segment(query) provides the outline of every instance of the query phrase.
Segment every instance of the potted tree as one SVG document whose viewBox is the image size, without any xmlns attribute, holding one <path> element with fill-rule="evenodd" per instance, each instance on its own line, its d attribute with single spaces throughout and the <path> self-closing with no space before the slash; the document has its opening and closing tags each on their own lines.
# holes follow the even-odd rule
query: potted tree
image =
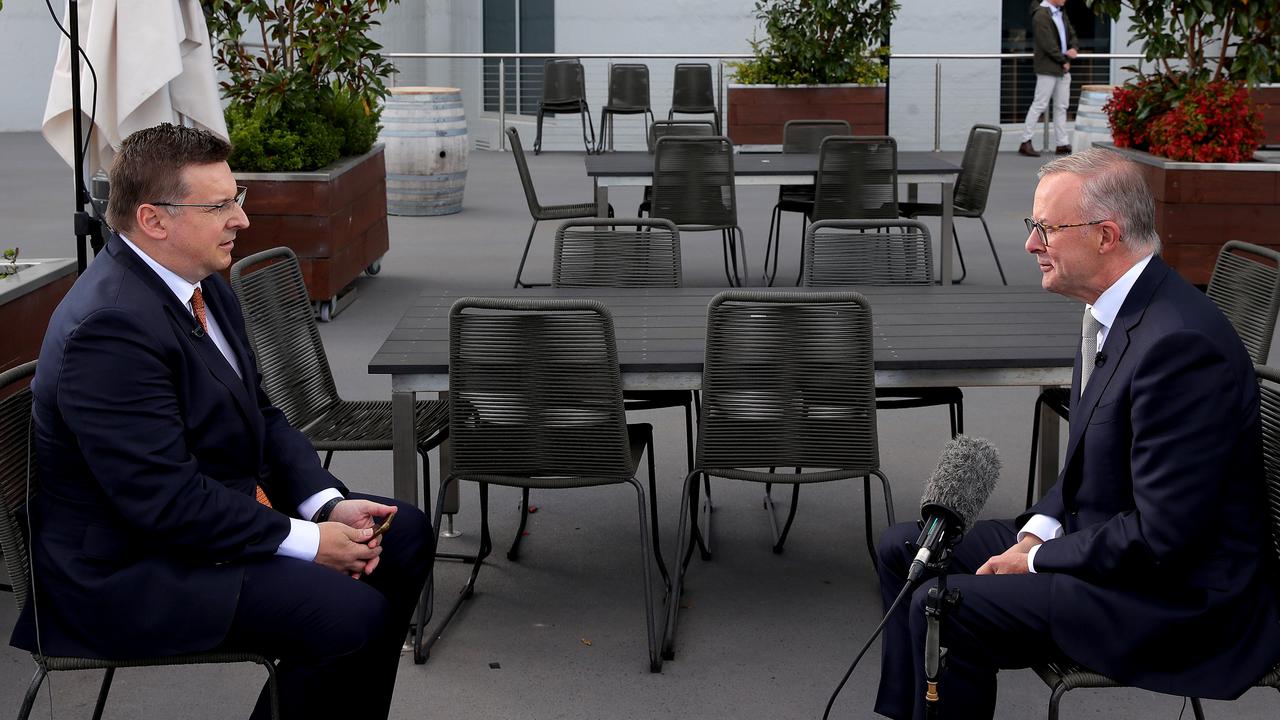
<svg viewBox="0 0 1280 720">
<path fill-rule="evenodd" d="M 220 85 L 229 103 L 225 114 L 234 150 L 229 161 L 239 183 L 249 188 L 245 209 L 252 225 L 238 235 L 235 256 L 240 257 L 274 246 L 289 245 L 298 255 L 307 286 L 321 320 L 328 320 L 350 296 L 343 291 L 363 271 L 375 274 L 389 245 L 386 202 L 386 173 L 382 146 L 376 146 L 381 100 L 387 93 L 384 80 L 394 70 L 368 32 L 379 23 L 374 17 L 398 0 L 217 0 L 203 4 L 215 46 L 215 62 L 228 76 Z"/>
<path fill-rule="evenodd" d="M 750 41 L 755 58 L 734 65 L 735 82 L 728 89 L 728 134 L 736 144 L 781 144 L 784 123 L 791 119 L 847 119 L 856 135 L 882 135 L 887 133 L 887 95 L 886 88 L 889 29 L 899 5 L 892 0 L 756 0 L 755 15 L 764 27 L 766 39 Z"/>
<path fill-rule="evenodd" d="M 1114 149 L 1139 161 L 1156 201 L 1157 227 L 1164 242 L 1163 257 L 1191 282 L 1207 283 L 1221 245 L 1232 238 L 1280 247 L 1274 228 L 1280 225 L 1280 164 L 1255 161 L 1255 153 L 1265 137 L 1260 112 L 1249 89 L 1272 77 L 1280 77 L 1280 4 L 1242 0 L 1205 0 L 1173 6 L 1154 0 L 1089 0 L 1095 11 L 1117 18 L 1126 10 L 1131 19 L 1130 33 L 1144 45 L 1144 66 L 1130 68 L 1136 75 L 1117 89 L 1104 107 L 1112 129 Z"/>
</svg>

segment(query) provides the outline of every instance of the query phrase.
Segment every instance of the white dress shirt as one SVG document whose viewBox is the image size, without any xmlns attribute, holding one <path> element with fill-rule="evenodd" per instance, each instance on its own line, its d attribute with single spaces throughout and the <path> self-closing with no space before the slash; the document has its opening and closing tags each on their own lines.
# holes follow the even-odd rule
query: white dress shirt
<svg viewBox="0 0 1280 720">
<path fill-rule="evenodd" d="M 1062 8 L 1058 7 L 1047 0 L 1042 0 L 1041 6 L 1048 8 L 1051 14 L 1051 18 L 1058 32 L 1062 53 L 1065 54 L 1068 48 L 1066 33 L 1064 22 L 1062 15 Z"/>
<path fill-rule="evenodd" d="M 1110 328 L 1115 322 L 1124 301 L 1138 278 L 1150 262 L 1152 255 L 1148 255 L 1136 263 L 1100 295 L 1094 303 L 1085 307 L 1101 325 L 1098 335 L 1097 347 L 1099 351 L 1103 348 Z M 1029 533 L 1043 540 L 1048 540 L 1060 537 L 1064 534 L 1060 520 L 1047 515 L 1036 514 L 1026 522 L 1016 537 L 1019 542 Z M 1031 548 L 1028 555 L 1028 567 L 1031 572 L 1036 572 L 1034 568 L 1034 557 L 1040 545 Z M 1082 358 L 1082 363 L 1090 360 L 1086 358 Z"/>
<path fill-rule="evenodd" d="M 312 562 L 317 555 L 320 537 L 318 524 L 290 517 L 290 531 L 277 550 L 276 554 Z M 154 260 L 121 233 L 120 238 L 153 270 L 195 318 L 191 300 L 199 283 L 192 284 Z M 235 373 L 243 379 L 243 372 L 212 312 L 206 312 L 207 334 Z M 320 507 L 333 498 L 343 496 L 336 488 L 327 488 L 309 497 L 298 506 L 298 514 L 304 518 L 311 518 Z"/>
</svg>

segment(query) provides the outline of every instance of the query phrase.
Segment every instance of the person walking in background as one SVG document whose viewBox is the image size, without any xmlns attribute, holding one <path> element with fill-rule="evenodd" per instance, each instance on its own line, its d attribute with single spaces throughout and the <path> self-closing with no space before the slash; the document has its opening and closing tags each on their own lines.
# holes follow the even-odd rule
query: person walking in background
<svg viewBox="0 0 1280 720">
<path fill-rule="evenodd" d="M 1036 86 L 1032 103 L 1027 113 L 1019 153 L 1031 157 L 1040 157 L 1031 141 L 1038 118 L 1053 100 L 1053 123 L 1057 154 L 1069 154 L 1071 150 L 1067 133 L 1066 122 L 1071 80 L 1070 66 L 1078 51 L 1078 41 L 1075 31 L 1061 9 L 1067 0 L 1043 0 L 1032 5 L 1031 22 L 1034 50 L 1034 70 L 1036 77 Z"/>
</svg>

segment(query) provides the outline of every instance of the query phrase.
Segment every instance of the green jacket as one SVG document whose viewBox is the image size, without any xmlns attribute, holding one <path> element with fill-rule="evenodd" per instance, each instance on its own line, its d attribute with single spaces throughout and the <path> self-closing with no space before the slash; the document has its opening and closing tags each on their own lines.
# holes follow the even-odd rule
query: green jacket
<svg viewBox="0 0 1280 720">
<path fill-rule="evenodd" d="M 1064 72 L 1063 65 L 1070 60 L 1062 51 L 1058 33 L 1049 9 L 1037 3 L 1033 7 L 1031 18 L 1032 35 L 1034 42 L 1034 58 L 1033 63 L 1035 75 L 1063 76 Z M 1078 40 L 1073 27 L 1064 12 L 1062 17 L 1067 38 L 1068 48 L 1078 49 Z"/>
</svg>

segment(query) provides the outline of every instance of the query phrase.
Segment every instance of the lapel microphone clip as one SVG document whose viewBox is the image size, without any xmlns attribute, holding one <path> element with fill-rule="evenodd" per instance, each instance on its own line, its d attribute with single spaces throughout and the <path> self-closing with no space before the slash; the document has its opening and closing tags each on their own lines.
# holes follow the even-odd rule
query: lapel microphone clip
<svg viewBox="0 0 1280 720">
<path fill-rule="evenodd" d="M 1095 356 L 1095 367 L 1102 367 L 1106 362 L 1106 355 L 1102 352 L 1098 352 Z"/>
</svg>

